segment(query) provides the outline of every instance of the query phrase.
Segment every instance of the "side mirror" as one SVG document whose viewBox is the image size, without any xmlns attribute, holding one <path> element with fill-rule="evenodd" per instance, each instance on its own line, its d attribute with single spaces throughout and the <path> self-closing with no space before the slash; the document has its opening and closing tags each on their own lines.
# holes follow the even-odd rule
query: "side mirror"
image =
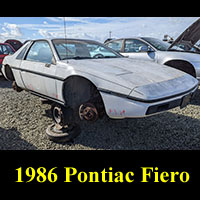
<svg viewBox="0 0 200 200">
<path fill-rule="evenodd" d="M 153 50 L 151 46 L 148 46 L 148 51 L 146 52 L 154 52 L 154 48 Z"/>
<path fill-rule="evenodd" d="M 56 61 L 54 55 L 52 58 L 51 64 L 56 65 Z"/>
</svg>

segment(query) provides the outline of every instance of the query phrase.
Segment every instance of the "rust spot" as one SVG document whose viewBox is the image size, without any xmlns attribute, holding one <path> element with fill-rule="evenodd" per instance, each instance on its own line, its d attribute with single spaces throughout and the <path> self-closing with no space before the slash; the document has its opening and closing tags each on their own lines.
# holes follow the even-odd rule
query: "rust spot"
<svg viewBox="0 0 200 200">
<path fill-rule="evenodd" d="M 97 120 L 98 118 L 98 113 L 96 108 L 93 104 L 89 103 L 84 103 L 86 104 L 82 104 L 79 108 L 79 116 L 81 120 L 85 119 L 87 121 L 91 121 L 93 122 Z"/>
</svg>

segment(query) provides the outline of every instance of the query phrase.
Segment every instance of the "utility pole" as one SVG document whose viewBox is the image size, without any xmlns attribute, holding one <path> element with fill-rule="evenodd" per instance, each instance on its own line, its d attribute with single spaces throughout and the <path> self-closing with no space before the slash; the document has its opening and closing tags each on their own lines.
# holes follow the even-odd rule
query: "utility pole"
<svg viewBox="0 0 200 200">
<path fill-rule="evenodd" d="M 112 31 L 109 31 L 109 38 L 111 38 L 111 35 Z"/>
</svg>

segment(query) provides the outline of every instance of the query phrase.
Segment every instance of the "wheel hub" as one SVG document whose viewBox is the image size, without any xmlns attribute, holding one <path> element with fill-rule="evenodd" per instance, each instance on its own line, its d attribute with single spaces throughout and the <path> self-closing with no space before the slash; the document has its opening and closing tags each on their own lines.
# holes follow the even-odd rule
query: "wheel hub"
<svg viewBox="0 0 200 200">
<path fill-rule="evenodd" d="M 63 127 L 72 123 L 73 117 L 73 110 L 69 108 L 67 108 L 61 105 L 57 104 L 53 104 L 51 110 L 52 108 L 52 117 L 56 124 L 62 127 Z"/>
<path fill-rule="evenodd" d="M 98 118 L 98 112 L 96 108 L 93 104 L 89 103 L 85 103 L 87 104 L 82 104 L 79 108 L 79 116 L 81 120 L 91 121 L 93 122 L 97 120 Z"/>
</svg>

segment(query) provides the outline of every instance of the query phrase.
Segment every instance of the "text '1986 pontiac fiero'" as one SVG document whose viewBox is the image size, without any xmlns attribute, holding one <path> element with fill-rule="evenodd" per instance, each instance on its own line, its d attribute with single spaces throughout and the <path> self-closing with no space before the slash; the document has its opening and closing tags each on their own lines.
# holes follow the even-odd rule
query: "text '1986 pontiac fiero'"
<svg viewBox="0 0 200 200">
<path fill-rule="evenodd" d="M 3 62 L 2 72 L 6 78 L 12 81 L 14 89 L 18 91 L 25 90 L 53 102 L 52 111 L 52 115 L 55 122 L 62 128 L 52 128 L 50 135 L 51 139 L 64 138 L 68 140 L 73 138 L 78 134 L 68 131 L 67 135 L 60 131 L 67 127 L 77 122 L 77 120 L 82 119 L 89 121 L 95 121 L 105 113 L 111 118 L 118 119 L 143 117 L 165 111 L 179 106 L 184 108 L 190 100 L 198 86 L 198 81 L 190 75 L 170 67 L 150 62 L 138 61 L 124 57 L 118 53 L 98 42 L 87 40 L 65 39 L 42 39 L 28 42 L 13 55 L 6 57 Z"/>
</svg>

